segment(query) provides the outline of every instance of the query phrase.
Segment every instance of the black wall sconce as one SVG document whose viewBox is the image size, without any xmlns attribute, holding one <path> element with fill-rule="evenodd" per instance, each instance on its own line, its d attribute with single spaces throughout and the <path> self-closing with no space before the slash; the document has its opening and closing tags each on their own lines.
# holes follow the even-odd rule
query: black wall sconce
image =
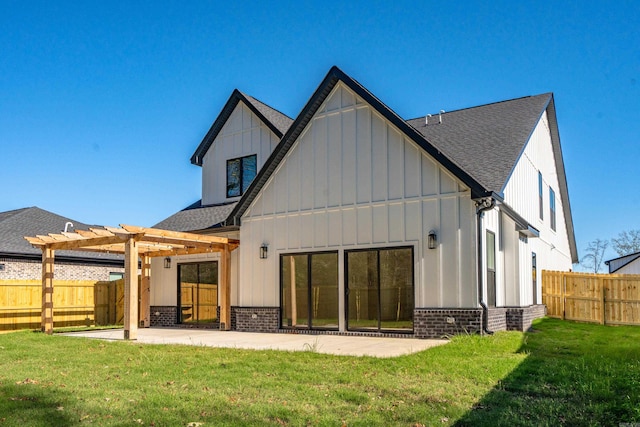
<svg viewBox="0 0 640 427">
<path fill-rule="evenodd" d="M 170 257 L 166 257 L 164 260 L 164 268 L 168 269 L 171 268 L 171 259 Z"/>
<path fill-rule="evenodd" d="M 430 230 L 428 234 L 428 248 L 431 249 L 435 249 L 437 246 L 437 236 L 435 231 L 434 230 Z"/>
<path fill-rule="evenodd" d="M 268 245 L 266 244 L 262 244 L 260 248 L 260 259 L 266 259 L 268 255 Z"/>
</svg>

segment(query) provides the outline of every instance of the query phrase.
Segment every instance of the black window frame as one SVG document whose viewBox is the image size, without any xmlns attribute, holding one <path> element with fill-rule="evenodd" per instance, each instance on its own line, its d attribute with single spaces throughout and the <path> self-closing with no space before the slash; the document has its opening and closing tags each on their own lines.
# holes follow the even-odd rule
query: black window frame
<svg viewBox="0 0 640 427">
<path fill-rule="evenodd" d="M 493 308 L 497 306 L 497 262 L 496 233 L 486 229 L 485 236 L 485 264 L 487 281 L 486 285 L 487 291 L 486 302 L 489 308 Z M 493 268 L 490 268 L 489 263 L 489 236 L 492 235 L 493 245 Z"/>
<path fill-rule="evenodd" d="M 289 330 L 304 330 L 339 331 L 339 321 L 340 317 L 339 302 L 340 287 L 339 278 L 339 251 L 335 250 L 329 251 L 312 251 L 302 252 L 284 253 L 280 254 L 279 259 L 279 308 L 280 312 L 279 317 L 279 328 Z M 333 327 L 321 326 L 314 326 L 312 312 L 313 303 L 312 298 L 312 285 L 311 281 L 312 275 L 312 261 L 311 259 L 313 255 L 321 255 L 324 254 L 336 254 L 337 296 L 336 300 L 338 303 L 338 307 L 336 307 L 337 314 L 338 326 Z M 282 321 L 283 319 L 283 290 L 284 282 L 283 267 L 284 257 L 289 256 L 307 256 L 307 275 L 308 279 L 307 288 L 307 295 L 308 319 L 306 327 L 298 325 L 294 326 L 284 325 Z"/>
<path fill-rule="evenodd" d="M 200 281 L 200 264 L 216 264 L 217 273 L 216 284 L 218 286 L 217 305 L 218 309 L 220 306 L 219 284 L 220 274 L 220 261 L 215 259 L 209 260 L 194 261 L 178 263 L 176 269 L 176 288 L 177 294 L 176 317 L 176 325 L 205 325 L 210 323 L 197 323 L 184 322 L 182 317 L 181 284 L 181 274 L 180 270 L 182 266 L 193 265 L 198 265 L 198 281 Z M 217 316 L 217 321 L 213 322 L 214 325 L 220 322 L 220 318 Z M 219 315 L 217 308 L 216 315 Z"/>
<path fill-rule="evenodd" d="M 257 176 L 258 169 L 257 164 L 257 154 L 253 154 L 245 156 L 238 157 L 231 159 L 226 160 L 226 197 L 229 198 L 241 197 L 245 193 L 244 184 L 245 179 L 244 174 L 244 160 L 250 158 L 254 158 L 254 162 L 256 166 L 254 177 Z M 229 167 L 232 162 L 236 162 L 239 161 L 239 194 L 230 195 L 229 180 Z"/>
<path fill-rule="evenodd" d="M 380 251 L 389 250 L 411 249 L 411 276 L 412 280 L 411 293 L 413 296 L 414 311 L 415 309 L 415 289 L 416 285 L 415 274 L 415 246 L 406 246 L 374 247 L 372 248 L 360 248 L 345 250 L 343 255 L 344 259 L 344 312 L 345 330 L 355 332 L 373 332 L 369 328 L 351 328 L 349 325 L 349 289 L 348 276 L 349 278 L 348 257 L 349 253 L 377 251 L 378 305 L 378 326 L 376 332 L 381 333 L 413 334 L 415 329 L 415 322 L 412 318 L 412 330 L 404 329 L 382 328 L 380 316 L 381 309 L 380 286 Z"/>
</svg>

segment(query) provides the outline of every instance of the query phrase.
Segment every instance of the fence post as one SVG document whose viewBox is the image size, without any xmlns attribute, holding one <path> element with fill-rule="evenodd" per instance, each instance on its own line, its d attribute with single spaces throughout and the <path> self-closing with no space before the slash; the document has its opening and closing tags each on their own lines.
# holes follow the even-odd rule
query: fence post
<svg viewBox="0 0 640 427">
<path fill-rule="evenodd" d="M 562 274 L 561 272 L 561 283 L 560 287 L 561 293 L 561 303 L 562 319 L 565 320 L 565 293 L 566 281 L 566 277 L 563 272 Z"/>
<path fill-rule="evenodd" d="M 600 323 L 604 326 L 606 322 L 605 303 L 605 281 L 604 277 L 600 277 L 598 281 L 600 282 L 601 292 L 601 314 L 602 318 Z"/>
</svg>

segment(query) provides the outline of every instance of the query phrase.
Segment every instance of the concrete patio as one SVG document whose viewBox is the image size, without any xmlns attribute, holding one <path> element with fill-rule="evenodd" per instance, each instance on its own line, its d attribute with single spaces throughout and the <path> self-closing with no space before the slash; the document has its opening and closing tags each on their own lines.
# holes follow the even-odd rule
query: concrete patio
<svg viewBox="0 0 640 427">
<path fill-rule="evenodd" d="M 394 357 L 422 351 L 435 346 L 446 344 L 447 340 L 422 339 L 327 335 L 288 334 L 282 333 L 255 333 L 243 332 L 176 328 L 140 328 L 138 332 L 136 343 L 150 344 L 176 344 L 228 348 L 263 350 L 305 351 L 313 351 L 326 354 L 351 356 Z M 87 331 L 61 334 L 66 336 L 110 340 L 123 340 L 123 329 L 113 329 L 111 330 Z"/>
</svg>

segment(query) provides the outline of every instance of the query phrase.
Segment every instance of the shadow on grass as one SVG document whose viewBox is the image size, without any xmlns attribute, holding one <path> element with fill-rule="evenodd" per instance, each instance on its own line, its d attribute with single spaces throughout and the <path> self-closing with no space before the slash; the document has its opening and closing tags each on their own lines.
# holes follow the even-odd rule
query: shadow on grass
<svg viewBox="0 0 640 427">
<path fill-rule="evenodd" d="M 503 379 L 466 414 L 456 422 L 455 426 L 526 426 L 555 426 L 559 425 L 576 426 L 617 426 L 621 423 L 640 423 L 640 352 L 638 344 L 640 337 L 640 327 L 617 327 L 583 324 L 546 318 L 535 323 L 533 329 L 525 334 L 519 352 L 528 354 L 527 358 L 513 371 Z"/>
<path fill-rule="evenodd" d="M 66 411 L 62 403 L 68 398 L 68 394 L 54 387 L 45 387 L 27 379 L 17 384 L 1 384 L 0 389 L 0 425 L 7 426 L 65 426 L 74 424 L 78 421 L 76 417 Z"/>
</svg>

